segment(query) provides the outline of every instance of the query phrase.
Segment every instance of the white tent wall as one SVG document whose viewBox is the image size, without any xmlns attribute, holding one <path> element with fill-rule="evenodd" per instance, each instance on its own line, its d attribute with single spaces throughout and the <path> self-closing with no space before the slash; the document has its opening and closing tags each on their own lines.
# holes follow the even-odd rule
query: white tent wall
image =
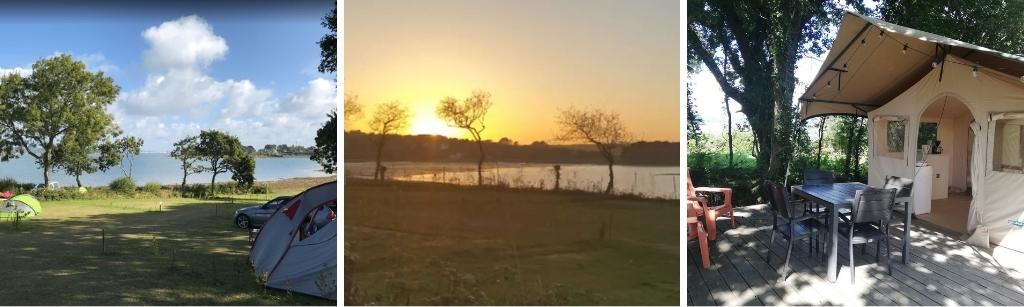
<svg viewBox="0 0 1024 307">
<path fill-rule="evenodd" d="M 1024 251 L 1024 235 L 1017 234 L 1020 230 L 1012 228 L 1008 220 L 1015 220 L 1024 216 L 1024 175 L 991 171 L 993 134 L 990 128 L 989 115 L 995 113 L 1024 111 L 1024 84 L 1015 76 L 1011 76 L 981 67 L 976 77 L 972 77 L 972 67 L 956 63 L 971 63 L 961 58 L 948 55 L 943 69 L 935 68 L 912 86 L 884 105 L 869 113 L 870 151 L 868 178 L 870 185 L 881 186 L 886 176 L 895 175 L 912 178 L 916 156 L 916 139 L 924 110 L 934 102 L 948 95 L 964 103 L 981 128 L 979 136 L 987 136 L 985 152 L 974 152 L 975 156 L 982 153 L 988 162 L 983 169 L 971 169 L 971 172 L 981 172 L 978 178 L 985 178 L 982 190 L 974 193 L 983 193 L 984 197 L 974 197 L 971 211 L 977 213 L 976 222 L 986 225 L 990 232 L 992 242 L 1012 249 Z M 874 140 L 884 133 L 885 126 L 879 126 L 873 119 L 881 116 L 898 116 L 906 118 L 904 153 L 901 158 L 886 156 L 881 151 L 879 144 L 885 143 Z M 951 133 L 952 145 L 966 145 L 966 137 Z M 965 156 L 955 160 L 962 161 L 960 168 L 966 168 L 968 162 Z M 973 230 L 976 225 L 970 224 L 967 229 Z M 964 142 L 956 142 L 963 137 Z"/>
</svg>

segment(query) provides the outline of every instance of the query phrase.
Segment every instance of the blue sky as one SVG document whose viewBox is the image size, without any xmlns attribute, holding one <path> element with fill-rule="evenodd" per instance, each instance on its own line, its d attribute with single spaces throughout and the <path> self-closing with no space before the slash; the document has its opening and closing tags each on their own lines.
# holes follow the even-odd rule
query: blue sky
<svg viewBox="0 0 1024 307">
<path fill-rule="evenodd" d="M 334 74 L 322 74 L 316 71 L 321 56 L 317 41 L 328 31 L 320 25 L 320 20 L 335 4 L 331 1 L 279 2 L 225 2 L 213 5 L 202 2 L 192 1 L 146 5 L 128 2 L 103 1 L 88 7 L 66 6 L 62 8 L 0 4 L 0 73 L 31 73 L 32 62 L 61 53 L 67 53 L 84 62 L 90 70 L 105 71 L 121 88 L 121 95 L 109 110 L 126 134 L 143 137 L 146 151 L 168 151 L 174 141 L 203 129 L 218 129 L 239 136 L 244 144 L 260 147 L 266 144 L 287 144 L 312 145 L 316 130 L 335 106 L 336 90 Z"/>
</svg>

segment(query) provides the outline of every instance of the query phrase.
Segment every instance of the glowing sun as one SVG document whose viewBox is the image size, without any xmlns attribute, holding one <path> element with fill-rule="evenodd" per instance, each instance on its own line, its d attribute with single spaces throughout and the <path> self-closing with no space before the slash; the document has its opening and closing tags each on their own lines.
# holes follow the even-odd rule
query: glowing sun
<svg viewBox="0 0 1024 307">
<path fill-rule="evenodd" d="M 432 115 L 422 115 L 416 117 L 411 121 L 410 134 L 415 135 L 439 135 L 447 137 L 453 137 L 457 136 L 459 131 L 455 128 L 449 127 L 446 123 Z"/>
</svg>

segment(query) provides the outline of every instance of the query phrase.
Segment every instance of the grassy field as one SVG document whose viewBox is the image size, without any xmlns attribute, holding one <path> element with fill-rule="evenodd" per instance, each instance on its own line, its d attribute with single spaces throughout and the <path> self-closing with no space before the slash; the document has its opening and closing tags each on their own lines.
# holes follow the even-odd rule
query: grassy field
<svg viewBox="0 0 1024 307">
<path fill-rule="evenodd" d="M 657 201 L 603 196 L 589 193 L 483 188 L 427 183 L 395 182 L 377 183 L 364 180 L 348 179 L 345 187 L 346 303 L 350 304 L 415 305 L 451 304 L 458 305 L 505 304 L 518 305 L 674 305 L 679 303 L 679 201 Z"/>
<path fill-rule="evenodd" d="M 272 197 L 299 193 L 306 187 L 332 178 L 309 178 L 271 183 L 274 194 L 236 196 L 219 200 L 204 200 L 177 198 L 153 198 L 85 200 L 42 202 L 43 215 L 23 222 L 16 228 L 12 222 L 0 221 L 0 299 L 6 305 L 328 305 L 336 302 L 261 287 L 248 264 L 248 232 L 232 226 L 231 216 L 235 209 L 260 203 Z"/>
</svg>

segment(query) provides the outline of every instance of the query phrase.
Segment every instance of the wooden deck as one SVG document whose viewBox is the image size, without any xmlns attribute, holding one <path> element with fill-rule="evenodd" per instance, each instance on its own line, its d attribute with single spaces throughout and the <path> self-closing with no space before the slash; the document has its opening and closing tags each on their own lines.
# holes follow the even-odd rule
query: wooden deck
<svg viewBox="0 0 1024 307">
<path fill-rule="evenodd" d="M 883 258 L 879 264 L 874 262 L 875 244 L 866 244 L 867 253 L 862 255 L 859 246 L 854 250 L 856 283 L 851 286 L 845 242 L 839 245 L 839 274 L 836 283 L 826 281 L 826 265 L 820 253 L 809 257 L 806 240 L 794 246 L 791 268 L 792 272 L 784 283 L 779 282 L 779 269 L 784 261 L 786 242 L 777 236 L 774 246 L 768 247 L 771 218 L 765 205 L 737 208 L 737 229 L 729 229 L 724 220 L 720 220 L 718 240 L 710 242 L 712 266 L 708 269 L 700 268 L 698 251 L 695 240 L 687 244 L 687 305 L 1024 305 L 1024 274 L 1008 265 L 1006 261 L 1024 262 L 1024 256 L 1018 254 L 1004 258 L 993 257 L 991 251 L 971 246 L 947 234 L 915 225 L 912 234 L 912 257 L 910 265 L 902 265 L 900 253 L 902 226 L 897 226 L 891 241 L 893 254 L 893 274 L 887 276 Z M 771 263 L 766 262 L 766 256 L 772 252 Z"/>
</svg>

